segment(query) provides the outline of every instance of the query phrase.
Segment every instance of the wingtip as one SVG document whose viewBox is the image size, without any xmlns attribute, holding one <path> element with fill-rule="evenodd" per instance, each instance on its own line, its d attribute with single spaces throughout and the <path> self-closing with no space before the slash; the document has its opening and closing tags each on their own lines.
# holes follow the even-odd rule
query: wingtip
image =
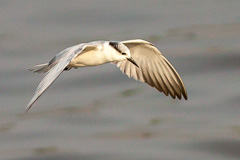
<svg viewBox="0 0 240 160">
<path fill-rule="evenodd" d="M 177 94 L 177 97 L 180 101 L 181 100 L 183 99 L 188 100 L 188 98 L 187 94 L 182 94 L 178 96 Z M 174 100 L 176 97 L 172 97 Z"/>
<path fill-rule="evenodd" d="M 188 97 L 186 92 L 185 94 L 183 94 L 184 99 L 187 100 L 188 100 Z"/>
<path fill-rule="evenodd" d="M 183 89 L 182 94 L 185 100 L 188 100 L 188 97 L 186 89 L 182 81 Z"/>
<path fill-rule="evenodd" d="M 33 100 L 35 101 L 32 100 L 30 101 L 25 109 L 25 113 L 27 113 L 31 108 L 37 99 Z"/>
<path fill-rule="evenodd" d="M 28 105 L 25 109 L 25 113 L 27 113 L 30 109 L 32 106 L 33 105 Z"/>
</svg>

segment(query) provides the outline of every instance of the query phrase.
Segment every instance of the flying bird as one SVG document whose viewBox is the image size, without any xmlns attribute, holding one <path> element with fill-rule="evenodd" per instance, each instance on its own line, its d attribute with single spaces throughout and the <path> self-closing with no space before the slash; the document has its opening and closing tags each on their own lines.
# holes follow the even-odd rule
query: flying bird
<svg viewBox="0 0 240 160">
<path fill-rule="evenodd" d="M 95 66 L 107 63 L 117 64 L 115 65 L 120 68 L 120 70 L 128 76 L 140 81 L 146 83 L 152 87 L 156 88 L 159 92 L 163 92 L 167 96 L 170 94 L 172 98 L 176 98 L 181 99 L 182 95 L 187 101 L 187 93 L 184 85 L 180 77 L 177 72 L 171 64 L 153 44 L 147 41 L 139 39 L 134 40 L 118 41 L 95 41 L 87 43 L 82 43 L 68 48 L 60 52 L 47 63 L 37 65 L 28 69 L 31 71 L 37 73 L 45 73 L 45 76 L 36 89 L 34 96 L 28 104 L 26 110 L 26 112 L 31 108 L 36 101 L 46 90 L 59 76 L 62 72 L 74 68 L 86 67 L 91 66 Z"/>
</svg>

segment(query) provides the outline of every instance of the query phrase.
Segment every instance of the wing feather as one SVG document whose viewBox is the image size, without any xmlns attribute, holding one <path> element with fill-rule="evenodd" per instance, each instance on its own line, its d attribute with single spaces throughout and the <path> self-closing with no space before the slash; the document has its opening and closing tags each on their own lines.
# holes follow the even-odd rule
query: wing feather
<svg viewBox="0 0 240 160">
<path fill-rule="evenodd" d="M 181 99 L 181 92 L 180 88 L 178 84 L 178 82 L 174 74 L 172 69 L 169 67 L 167 63 L 164 63 L 166 62 L 162 60 L 164 59 L 161 59 L 163 67 L 165 71 L 164 71 L 166 74 L 167 78 L 169 82 L 169 83 L 174 91 L 174 92 L 179 99 Z"/>
<path fill-rule="evenodd" d="M 160 62 L 155 62 L 155 64 L 154 62 L 155 66 L 159 69 L 155 70 L 155 75 L 157 76 L 161 86 L 163 90 L 163 92 L 167 97 L 169 93 L 168 88 L 165 81 L 166 81 L 163 70 L 161 64 L 158 63 Z"/>
<path fill-rule="evenodd" d="M 164 84 L 165 84 L 167 88 L 167 92 L 169 92 L 171 96 L 175 99 L 175 94 L 170 81 L 170 77 L 168 75 L 168 71 L 166 71 L 164 64 L 160 62 L 159 64 L 158 62 L 159 66 L 161 66 L 162 75 L 161 75 L 163 78 Z"/>
<path fill-rule="evenodd" d="M 27 112 L 37 100 L 50 86 L 60 75 L 66 67 L 77 55 L 81 54 L 83 50 L 89 46 L 90 45 L 84 44 L 80 44 L 75 46 L 74 46 L 67 49 L 63 51 L 56 55 L 56 57 L 51 60 L 49 64 L 50 69 L 51 68 L 45 75 L 43 79 L 38 86 L 35 91 L 35 93 L 33 97 L 27 106 L 26 111 Z"/>
<path fill-rule="evenodd" d="M 158 91 L 162 92 L 166 95 L 170 94 L 172 98 L 176 98 L 181 99 L 182 95 L 187 100 L 187 93 L 183 83 L 180 77 L 177 72 L 174 68 L 170 63 L 161 53 L 154 45 L 149 42 L 143 40 L 135 40 L 121 41 L 128 47 L 133 58 L 139 66 L 141 68 L 137 68 L 137 67 L 127 60 L 119 61 L 114 63 L 119 67 L 122 72 L 135 79 L 148 84 L 153 87 L 155 87 Z"/>
</svg>

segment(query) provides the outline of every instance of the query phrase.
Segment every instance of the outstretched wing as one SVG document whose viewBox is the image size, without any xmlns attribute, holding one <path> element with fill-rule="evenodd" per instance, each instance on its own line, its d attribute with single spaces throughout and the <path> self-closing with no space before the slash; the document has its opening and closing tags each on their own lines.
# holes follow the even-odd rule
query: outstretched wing
<svg viewBox="0 0 240 160">
<path fill-rule="evenodd" d="M 148 84 L 153 87 L 155 87 L 158 91 L 163 92 L 167 97 L 169 93 L 172 98 L 176 99 L 176 95 L 180 100 L 182 95 L 187 100 L 187 93 L 183 83 L 180 77 L 174 68 L 170 63 L 161 53 L 154 45 L 149 42 L 142 40 L 129 40 L 127 41 L 123 41 L 121 42 L 129 48 L 131 55 L 136 62 L 140 66 L 138 68 L 127 60 L 119 61 L 114 63 L 119 67 L 122 72 L 135 79 Z"/>
<path fill-rule="evenodd" d="M 45 76 L 36 89 L 34 96 L 28 104 L 26 109 L 26 113 L 29 110 L 36 101 L 46 90 L 59 76 L 63 71 L 68 64 L 78 55 L 82 53 L 87 47 L 94 47 L 94 46 L 86 44 L 80 44 L 66 49 L 58 54 L 57 54 L 56 58 L 53 58 L 49 63 L 50 68 L 51 68 L 45 75 Z"/>
</svg>

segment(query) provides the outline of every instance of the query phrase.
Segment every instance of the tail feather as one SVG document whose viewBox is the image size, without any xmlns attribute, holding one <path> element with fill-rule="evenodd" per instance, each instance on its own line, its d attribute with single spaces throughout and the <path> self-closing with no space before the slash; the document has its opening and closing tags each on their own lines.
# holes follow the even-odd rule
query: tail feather
<svg viewBox="0 0 240 160">
<path fill-rule="evenodd" d="M 27 69 L 30 71 L 36 73 L 46 73 L 50 68 L 48 63 L 44 63 L 46 64 L 42 64 L 34 66 L 30 68 Z"/>
</svg>

